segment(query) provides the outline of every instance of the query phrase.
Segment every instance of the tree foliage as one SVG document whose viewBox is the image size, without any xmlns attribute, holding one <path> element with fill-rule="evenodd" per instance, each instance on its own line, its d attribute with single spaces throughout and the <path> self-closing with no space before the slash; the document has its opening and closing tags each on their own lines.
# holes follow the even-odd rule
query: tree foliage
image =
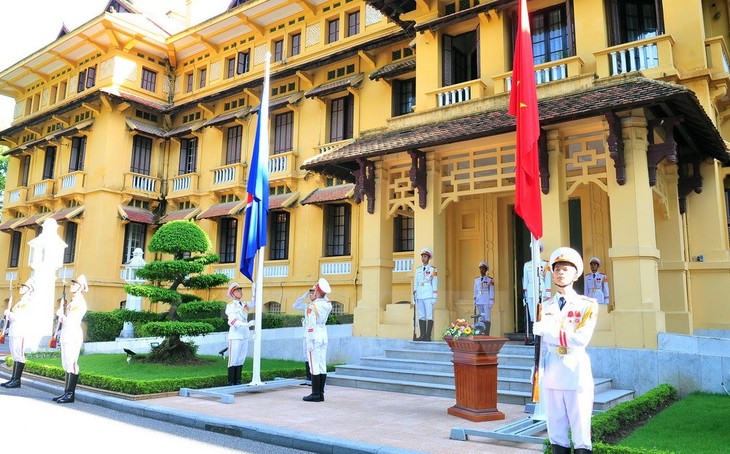
<svg viewBox="0 0 730 454">
<path fill-rule="evenodd" d="M 182 220 L 167 223 L 160 227 L 151 239 L 148 249 L 153 252 L 173 255 L 171 260 L 158 260 L 150 262 L 136 272 L 136 276 L 149 281 L 144 284 L 131 284 L 125 286 L 126 293 L 147 298 L 151 301 L 169 304 L 170 308 L 166 316 L 167 321 L 147 323 L 140 328 L 143 334 L 155 336 L 165 336 L 164 341 L 157 347 L 153 349 L 149 359 L 156 362 L 185 362 L 195 359 L 196 351 L 194 346 L 182 341 L 179 337 L 205 334 L 213 331 L 214 327 L 208 323 L 179 321 L 178 311 L 185 313 L 180 308 L 194 301 L 199 305 L 200 298 L 192 294 L 180 292 L 180 288 L 202 290 L 228 283 L 229 278 L 221 273 L 204 273 L 205 266 L 219 261 L 219 256 L 211 252 L 212 245 L 206 233 L 193 222 Z"/>
</svg>

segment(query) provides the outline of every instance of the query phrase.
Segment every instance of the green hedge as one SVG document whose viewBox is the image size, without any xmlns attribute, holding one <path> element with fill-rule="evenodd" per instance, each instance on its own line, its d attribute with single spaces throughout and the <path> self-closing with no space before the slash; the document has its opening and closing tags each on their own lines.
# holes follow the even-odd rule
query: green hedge
<svg viewBox="0 0 730 454">
<path fill-rule="evenodd" d="M 663 384 L 636 398 L 619 404 L 605 412 L 592 417 L 591 426 L 594 454 L 672 454 L 662 450 L 633 448 L 608 444 L 606 441 L 619 434 L 620 428 L 633 425 L 644 418 L 648 414 L 653 414 L 675 401 L 677 397 L 677 390 L 669 385 Z M 544 453 L 550 453 L 549 441 L 546 440 Z"/>
</svg>

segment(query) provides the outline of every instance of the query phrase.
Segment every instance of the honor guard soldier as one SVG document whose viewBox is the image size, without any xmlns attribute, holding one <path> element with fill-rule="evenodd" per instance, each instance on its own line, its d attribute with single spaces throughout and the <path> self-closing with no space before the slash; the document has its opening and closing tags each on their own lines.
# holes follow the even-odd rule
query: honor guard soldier
<svg viewBox="0 0 730 454">
<path fill-rule="evenodd" d="M 417 267 L 415 271 L 414 286 L 413 292 L 416 303 L 418 313 L 420 336 L 415 340 L 420 341 L 431 341 L 431 335 L 433 327 L 433 308 L 436 302 L 438 293 L 438 280 L 437 269 L 429 263 L 433 256 L 433 252 L 428 248 L 422 248 L 421 254 L 422 265 Z"/>
<path fill-rule="evenodd" d="M 583 273 L 583 263 L 580 254 L 572 248 L 562 247 L 552 253 L 550 259 L 553 280 L 558 291 L 542 308 L 540 321 L 533 324 L 533 331 L 536 336 L 541 336 L 541 388 L 544 392 L 548 434 L 554 454 L 570 454 L 571 435 L 575 454 L 584 454 L 592 452 L 591 431 L 591 421 L 594 399 L 594 385 L 590 358 L 585 349 L 591 339 L 595 328 L 598 306 L 595 299 L 577 294 L 572 285 Z"/>
<path fill-rule="evenodd" d="M 479 265 L 480 276 L 475 279 L 473 289 L 474 303 L 478 314 L 485 325 L 485 330 L 484 335 L 489 335 L 491 324 L 491 310 L 494 303 L 494 282 L 492 278 L 486 275 L 487 271 L 489 270 L 489 266 L 486 262 L 482 261 Z"/>
<path fill-rule="evenodd" d="M 249 338 L 251 337 L 250 328 L 254 322 L 248 322 L 248 311 L 254 307 L 255 302 L 246 302 L 241 300 L 242 296 L 242 289 L 239 284 L 234 282 L 229 285 L 228 294 L 232 301 L 226 305 L 225 312 L 228 318 L 229 329 L 228 340 L 228 386 L 241 385 L 242 367 L 247 356 Z"/>
<path fill-rule="evenodd" d="M 305 312 L 309 302 L 316 299 L 316 284 L 296 300 L 293 305 L 293 309 Z M 306 377 L 305 382 L 301 385 L 311 385 L 311 379 L 312 379 L 307 350 L 306 335 L 303 339 L 303 351 L 305 359 L 305 367 Z M 306 320 L 303 316 L 302 320 L 302 324 L 306 329 Z"/>
<path fill-rule="evenodd" d="M 65 372 L 65 390 L 63 394 L 52 399 L 58 403 L 73 403 L 75 399 L 75 390 L 78 382 L 79 374 L 78 360 L 83 340 L 83 332 L 81 326 L 83 318 L 87 311 L 87 304 L 83 295 L 89 289 L 86 277 L 82 274 L 75 279 L 71 280 L 71 289 L 72 299 L 68 304 L 64 313 L 63 308 L 59 308 L 56 314 L 59 318 L 59 322 L 63 327 L 60 341 L 61 349 L 62 366 Z"/>
<path fill-rule="evenodd" d="M 592 257 L 589 264 L 591 271 L 591 273 L 586 274 L 584 278 L 585 288 L 585 295 L 597 300 L 598 304 L 603 304 L 607 305 L 610 303 L 609 296 L 609 289 L 607 276 L 599 271 L 601 264 L 599 257 Z"/>
<path fill-rule="evenodd" d="M 6 319 L 12 322 L 10 326 L 8 334 L 9 338 L 10 350 L 13 360 L 13 372 L 10 380 L 1 384 L 0 386 L 7 388 L 21 388 L 21 378 L 25 365 L 24 342 L 33 322 L 32 317 L 32 307 L 33 302 L 34 282 L 30 277 L 25 283 L 20 286 L 19 293 L 22 299 L 12 307 L 5 310 Z"/>
<path fill-rule="evenodd" d="M 534 300 L 533 289 L 533 281 L 535 274 L 533 270 L 533 262 L 530 260 L 524 264 L 523 271 L 522 285 L 523 289 L 523 303 L 527 308 L 527 313 L 529 317 L 528 325 L 536 320 L 534 312 L 538 302 Z M 540 278 L 539 286 L 543 293 L 542 304 L 551 298 L 551 281 L 550 270 L 547 261 L 540 259 L 538 271 Z M 542 254 L 544 247 L 540 240 L 538 243 L 540 254 Z M 525 344 L 531 345 L 532 341 L 526 337 Z"/>
<path fill-rule="evenodd" d="M 315 288 L 315 298 L 309 302 L 305 311 L 306 342 L 310 368 L 311 372 L 312 390 L 311 394 L 303 398 L 304 401 L 313 402 L 324 402 L 324 390 L 327 370 L 326 366 L 328 337 L 326 323 L 333 306 L 325 296 L 332 291 L 327 279 L 321 278 L 317 281 Z"/>
</svg>

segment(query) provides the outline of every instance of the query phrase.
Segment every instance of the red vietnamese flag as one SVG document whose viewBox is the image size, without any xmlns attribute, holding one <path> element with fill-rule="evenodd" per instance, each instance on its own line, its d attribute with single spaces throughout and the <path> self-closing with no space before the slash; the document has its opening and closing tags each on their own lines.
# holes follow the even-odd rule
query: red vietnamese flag
<svg viewBox="0 0 730 454">
<path fill-rule="evenodd" d="M 540 133 L 535 76 L 529 15 L 527 11 L 526 0 L 519 0 L 518 25 L 513 66 L 512 89 L 510 98 L 509 113 L 516 116 L 516 182 L 515 211 L 524 221 L 527 227 L 536 239 L 541 238 L 543 234 L 541 200 L 539 177 L 539 160 L 537 143 Z"/>
</svg>

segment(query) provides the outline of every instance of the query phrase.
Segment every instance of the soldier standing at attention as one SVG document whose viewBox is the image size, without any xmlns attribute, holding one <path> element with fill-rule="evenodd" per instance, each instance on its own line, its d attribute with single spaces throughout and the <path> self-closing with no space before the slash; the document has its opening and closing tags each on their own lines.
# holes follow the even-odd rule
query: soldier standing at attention
<svg viewBox="0 0 730 454">
<path fill-rule="evenodd" d="M 533 281 L 535 273 L 533 269 L 532 259 L 524 264 L 522 284 L 524 297 L 523 304 L 527 306 L 527 312 L 529 316 L 528 327 L 530 322 L 535 322 L 535 309 L 538 303 L 533 294 Z M 541 258 L 538 270 L 541 278 L 539 284 L 543 297 L 541 302 L 544 303 L 551 298 L 551 278 L 548 263 Z M 526 335 L 525 345 L 533 345 L 534 340 Z M 540 254 L 542 254 L 544 247 L 541 241 L 538 243 Z"/>
<path fill-rule="evenodd" d="M 0 386 L 7 388 L 21 388 L 21 378 L 25 365 L 24 342 L 30 328 L 32 321 L 32 310 L 34 286 L 33 278 L 29 278 L 25 283 L 20 286 L 19 293 L 22 299 L 11 308 L 5 310 L 4 314 L 11 323 L 8 334 L 9 338 L 10 350 L 13 360 L 13 372 L 10 380 L 1 384 Z"/>
<path fill-rule="evenodd" d="M 229 329 L 228 342 L 228 386 L 241 385 L 242 367 L 247 356 L 249 338 L 251 337 L 250 328 L 254 322 L 248 322 L 248 310 L 253 308 L 255 303 L 241 301 L 242 295 L 242 290 L 239 284 L 234 282 L 229 285 L 228 292 L 228 296 L 233 300 L 226 305 L 225 312 L 228 318 Z"/>
<path fill-rule="evenodd" d="M 305 312 L 309 302 L 316 299 L 316 284 L 296 300 L 293 305 L 293 309 Z M 303 349 L 305 360 L 305 365 L 306 377 L 305 382 L 301 385 L 311 385 L 312 378 L 307 351 L 306 334 L 303 340 Z M 305 328 L 306 332 L 306 319 L 302 317 L 302 324 Z"/>
<path fill-rule="evenodd" d="M 487 271 L 489 270 L 489 266 L 486 262 L 482 261 L 479 265 L 480 276 L 475 279 L 473 289 L 474 303 L 476 307 L 477 314 L 481 314 L 481 319 L 485 325 L 485 330 L 484 335 L 489 335 L 491 324 L 491 310 L 494 303 L 494 282 L 492 278 L 486 275 Z"/>
<path fill-rule="evenodd" d="M 553 454 L 570 454 L 571 436 L 575 454 L 586 454 L 592 452 L 591 431 L 591 421 L 594 399 L 594 385 L 590 358 L 585 349 L 591 339 L 595 328 L 598 308 L 596 300 L 577 294 L 572 285 L 583 273 L 583 263 L 580 254 L 572 248 L 562 247 L 554 251 L 550 258 L 553 279 L 558 291 L 542 308 L 540 321 L 533 324 L 534 335 L 542 336 L 541 349 L 541 387 L 544 391 L 548 434 Z"/>
<path fill-rule="evenodd" d="M 315 289 L 315 298 L 307 306 L 305 313 L 306 342 L 311 372 L 312 390 L 311 394 L 303 398 L 304 401 L 313 402 L 324 402 L 324 391 L 327 369 L 327 349 L 328 339 L 326 323 L 333 306 L 325 296 L 332 291 L 330 285 L 326 279 L 320 278 L 317 282 Z"/>
<path fill-rule="evenodd" d="M 66 374 L 64 394 L 53 398 L 58 403 L 73 403 L 75 399 L 75 390 L 78 382 L 79 374 L 78 360 L 83 340 L 83 335 L 81 324 L 83 318 L 87 311 L 87 304 L 82 293 L 89 290 L 86 277 L 82 274 L 78 278 L 71 280 L 71 289 L 72 298 L 67 307 L 65 314 L 62 308 L 59 308 L 56 314 L 59 318 L 59 323 L 63 325 L 60 344 L 61 348 L 62 366 Z"/>
<path fill-rule="evenodd" d="M 608 281 L 606 275 L 600 272 L 601 260 L 597 257 L 592 257 L 589 264 L 590 265 L 591 273 L 586 274 L 584 278 L 585 286 L 585 295 L 597 300 L 598 304 L 603 304 L 607 305 L 610 303 L 609 298 L 609 292 Z"/>
<path fill-rule="evenodd" d="M 431 335 L 433 327 L 433 308 L 436 302 L 438 293 L 438 282 L 437 269 L 429 263 L 433 256 L 433 252 L 428 248 L 422 248 L 421 254 L 422 265 L 417 267 L 414 273 L 414 287 L 413 291 L 418 313 L 420 336 L 415 340 L 420 341 L 431 341 Z"/>
</svg>

